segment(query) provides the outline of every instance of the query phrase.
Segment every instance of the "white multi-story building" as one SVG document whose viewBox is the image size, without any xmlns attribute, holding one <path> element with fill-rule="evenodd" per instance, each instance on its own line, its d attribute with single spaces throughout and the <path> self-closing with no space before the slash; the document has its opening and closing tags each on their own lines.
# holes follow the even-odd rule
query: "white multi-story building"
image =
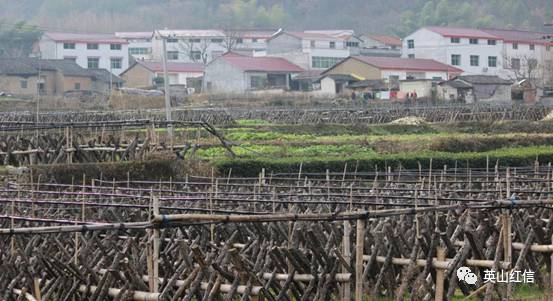
<svg viewBox="0 0 553 301">
<path fill-rule="evenodd" d="M 152 60 L 152 43 L 153 31 L 148 32 L 116 32 L 115 35 L 117 37 L 126 40 L 128 44 L 129 56 L 133 58 L 139 60 Z"/>
<path fill-rule="evenodd" d="M 75 33 L 45 32 L 38 43 L 38 50 L 42 59 L 70 59 L 75 61 L 79 66 L 89 69 L 103 69 L 108 70 L 112 73 L 118 75 L 128 68 L 129 64 L 128 53 L 128 44 L 126 40 L 118 38 L 114 35 L 104 34 L 85 34 Z"/>
<path fill-rule="evenodd" d="M 267 55 L 270 56 L 282 57 L 307 70 L 323 70 L 331 67 L 345 58 L 359 53 L 359 48 L 362 42 L 360 39 L 354 36 L 353 31 L 349 30 L 317 31 L 291 32 L 281 30 L 273 35 L 268 41 L 267 48 Z"/>
<path fill-rule="evenodd" d="M 465 75 L 496 75 L 506 79 L 519 79 L 526 78 L 533 79 L 536 84 L 543 86 L 551 85 L 553 66 L 553 42 L 546 39 L 547 33 L 515 30 L 458 28 L 448 27 L 424 27 L 411 34 L 403 39 L 403 51 L 402 56 L 406 58 L 424 58 L 431 59 L 457 67 L 463 70 Z"/>
<path fill-rule="evenodd" d="M 194 62 L 206 64 L 225 53 L 230 51 L 249 56 L 266 56 L 267 40 L 271 37 L 274 32 L 269 30 L 169 30 L 157 30 L 153 33 L 151 58 L 155 60 L 162 60 L 163 52 L 163 38 L 167 38 L 167 56 L 169 61 L 182 62 Z"/>
</svg>

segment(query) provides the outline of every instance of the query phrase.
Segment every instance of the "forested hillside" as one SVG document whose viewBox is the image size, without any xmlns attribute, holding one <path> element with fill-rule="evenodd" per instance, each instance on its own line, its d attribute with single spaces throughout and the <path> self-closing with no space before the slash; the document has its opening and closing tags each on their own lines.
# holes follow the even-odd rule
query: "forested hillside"
<svg viewBox="0 0 553 301">
<path fill-rule="evenodd" d="M 454 25 L 500 27 L 514 27 L 530 29 L 543 29 L 543 23 L 553 21 L 553 1 L 547 0 L 346 0 L 152 0 L 0 0 L 0 18 L 9 22 L 24 20 L 48 29 L 60 29 L 86 31 L 145 30 L 162 27 L 199 28 L 270 28 L 307 29 L 352 28 L 360 32 L 367 31 L 403 35 L 423 25 Z"/>
</svg>

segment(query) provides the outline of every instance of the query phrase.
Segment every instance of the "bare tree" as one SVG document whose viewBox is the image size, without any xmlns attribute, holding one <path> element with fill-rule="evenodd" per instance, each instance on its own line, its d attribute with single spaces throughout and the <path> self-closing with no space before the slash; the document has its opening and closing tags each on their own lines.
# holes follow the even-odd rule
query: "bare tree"
<svg viewBox="0 0 553 301">
<path fill-rule="evenodd" d="M 223 41 L 223 45 L 225 49 L 226 52 L 230 52 L 236 48 L 237 44 L 241 43 L 242 39 L 243 39 L 243 35 L 241 31 L 235 30 L 229 29 L 231 30 L 224 30 L 225 36 L 224 40 Z"/>
<path fill-rule="evenodd" d="M 543 70 L 539 70 L 544 66 L 540 66 L 537 59 L 526 55 L 516 56 L 507 56 L 507 54 L 504 58 L 504 66 L 512 71 L 511 78 L 518 81 L 524 79 L 526 79 L 531 82 L 535 86 L 539 84 L 540 80 L 544 81 L 543 80 Z"/>
<path fill-rule="evenodd" d="M 208 50 L 211 44 L 211 38 L 190 38 L 192 39 L 179 40 L 178 46 L 179 48 L 179 52 L 184 53 L 191 61 L 196 62 L 201 62 L 205 64 L 208 62 L 209 56 Z"/>
</svg>

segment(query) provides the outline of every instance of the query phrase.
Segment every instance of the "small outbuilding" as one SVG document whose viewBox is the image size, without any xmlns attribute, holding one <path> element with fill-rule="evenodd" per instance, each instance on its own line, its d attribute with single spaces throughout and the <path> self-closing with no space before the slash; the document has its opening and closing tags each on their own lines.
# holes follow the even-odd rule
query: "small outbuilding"
<svg viewBox="0 0 553 301">
<path fill-rule="evenodd" d="M 240 94 L 248 92 L 274 90 L 291 90 L 292 76 L 306 71 L 305 70 L 283 58 L 273 57 L 251 57 L 229 52 L 212 61 L 206 66 L 205 71 L 203 87 L 203 91 L 210 93 L 227 93 Z"/>
<path fill-rule="evenodd" d="M 438 93 L 444 100 L 449 100 L 453 99 L 460 100 L 464 99 L 465 103 L 490 102 L 511 102 L 511 88 L 512 82 L 497 76 L 485 75 L 465 75 L 463 76 L 458 76 L 452 80 L 440 83 L 440 87 Z"/>
</svg>

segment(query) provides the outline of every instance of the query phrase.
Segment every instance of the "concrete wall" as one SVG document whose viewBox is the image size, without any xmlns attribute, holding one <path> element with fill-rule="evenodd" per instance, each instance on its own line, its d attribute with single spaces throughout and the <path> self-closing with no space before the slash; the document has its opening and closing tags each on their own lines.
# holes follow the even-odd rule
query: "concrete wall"
<svg viewBox="0 0 553 301">
<path fill-rule="evenodd" d="M 361 62 L 355 59 L 350 58 L 344 61 L 340 64 L 329 70 L 326 74 L 353 74 L 357 76 L 363 77 L 364 79 L 371 80 L 382 79 L 382 73 L 379 69 L 367 64 Z"/>
<path fill-rule="evenodd" d="M 203 90 L 207 93 L 244 93 L 248 88 L 248 84 L 246 74 L 242 71 L 236 68 L 222 58 L 213 61 L 206 66 L 204 75 Z"/>
<path fill-rule="evenodd" d="M 99 58 L 99 68 L 109 70 L 118 76 L 120 74 L 129 67 L 129 63 L 128 44 L 121 44 L 121 50 L 111 50 L 109 43 L 99 43 L 97 50 L 91 50 L 87 49 L 87 43 L 75 43 L 75 49 L 63 49 L 64 42 L 54 42 L 45 36 L 44 35 L 39 43 L 41 54 L 43 59 L 54 59 L 75 58 L 76 63 L 83 68 L 88 68 L 88 58 L 90 57 Z M 122 65 L 120 69 L 111 69 L 111 58 L 122 58 Z"/>
<path fill-rule="evenodd" d="M 510 102 L 512 97 L 511 92 L 511 86 L 509 85 L 497 85 L 495 88 L 495 92 L 491 97 L 487 98 L 479 97 L 477 92 L 481 89 L 487 89 L 486 85 L 480 85 L 474 84 L 474 92 L 476 100 L 476 102 Z"/>
<path fill-rule="evenodd" d="M 400 91 L 406 93 L 411 93 L 416 92 L 418 98 L 427 97 L 431 97 L 431 94 L 432 82 L 427 80 L 423 80 L 419 81 L 400 81 Z"/>
<path fill-rule="evenodd" d="M 75 88 L 76 83 L 80 84 L 80 90 L 92 90 L 92 82 L 91 78 L 87 77 L 65 76 L 64 75 L 63 86 L 63 92 L 69 91 L 72 90 L 76 90 Z"/>
<path fill-rule="evenodd" d="M 30 77 L 10 76 L 0 75 L 0 91 L 6 92 L 18 96 L 33 97 L 37 95 L 37 90 L 36 88 L 38 77 L 34 76 Z M 27 88 L 21 88 L 21 81 L 27 81 Z"/>
<path fill-rule="evenodd" d="M 293 52 L 302 52 L 302 41 L 298 38 L 290 35 L 286 33 L 283 33 L 267 42 L 267 55 L 275 54 L 279 54 Z"/>
<path fill-rule="evenodd" d="M 153 82 L 154 74 L 143 66 L 139 64 L 135 64 L 132 68 L 128 69 L 123 75 L 122 73 L 122 78 L 125 82 L 125 87 L 136 88 L 143 88 L 152 86 Z"/>
</svg>

